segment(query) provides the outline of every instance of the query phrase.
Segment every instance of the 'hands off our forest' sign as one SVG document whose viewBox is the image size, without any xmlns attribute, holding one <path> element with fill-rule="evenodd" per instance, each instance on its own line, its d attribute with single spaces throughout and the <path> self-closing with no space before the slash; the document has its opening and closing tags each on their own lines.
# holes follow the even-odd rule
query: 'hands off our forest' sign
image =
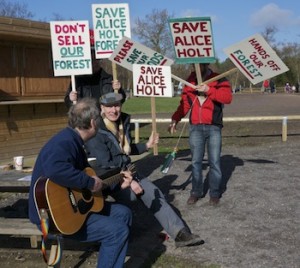
<svg viewBox="0 0 300 268">
<path fill-rule="evenodd" d="M 91 54 L 90 49 L 89 26 L 88 21 L 51 21 L 50 24 L 51 37 L 52 49 L 53 61 L 54 75 L 57 76 L 79 75 L 82 74 L 92 74 Z"/>
<path fill-rule="evenodd" d="M 255 35 L 251 36 L 244 40 L 225 49 L 224 51 L 230 59 L 236 66 L 245 76 L 251 83 L 256 84 L 265 80 L 276 76 L 289 70 L 287 66 L 283 62 L 277 55 L 276 53 L 259 33 Z"/>
</svg>

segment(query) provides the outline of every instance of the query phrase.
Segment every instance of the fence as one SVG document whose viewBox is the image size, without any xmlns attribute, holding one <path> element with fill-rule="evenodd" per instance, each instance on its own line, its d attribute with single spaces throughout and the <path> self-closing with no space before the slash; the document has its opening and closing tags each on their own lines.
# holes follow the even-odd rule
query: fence
<svg viewBox="0 0 300 268">
<path fill-rule="evenodd" d="M 288 116 L 263 116 L 235 117 L 226 117 L 222 120 L 225 122 L 235 122 L 266 121 L 282 121 L 282 141 L 286 141 L 287 139 L 287 124 L 288 120 L 300 120 L 300 115 L 292 115 Z M 139 132 L 140 124 L 147 123 L 152 123 L 152 118 L 147 118 L 149 119 L 131 119 L 131 123 L 134 123 L 135 139 L 135 143 L 139 143 Z M 158 118 L 156 120 L 157 123 L 170 123 L 170 118 L 166 119 Z M 183 122 L 188 122 L 188 118 L 185 118 L 180 121 Z"/>
</svg>

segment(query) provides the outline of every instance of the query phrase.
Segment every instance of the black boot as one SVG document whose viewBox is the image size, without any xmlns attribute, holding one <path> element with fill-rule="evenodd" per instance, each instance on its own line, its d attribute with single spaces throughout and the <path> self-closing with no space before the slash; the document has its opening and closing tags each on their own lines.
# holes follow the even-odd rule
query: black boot
<svg viewBox="0 0 300 268">
<path fill-rule="evenodd" d="M 197 235 L 192 234 L 187 228 L 182 228 L 184 229 L 180 230 L 175 239 L 175 245 L 176 247 L 193 246 L 204 244 L 204 240 L 203 240 Z"/>
</svg>

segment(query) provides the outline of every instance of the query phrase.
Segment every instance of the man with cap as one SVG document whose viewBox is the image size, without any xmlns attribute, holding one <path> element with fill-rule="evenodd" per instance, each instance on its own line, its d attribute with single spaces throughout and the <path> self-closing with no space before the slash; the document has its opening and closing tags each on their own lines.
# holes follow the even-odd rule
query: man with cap
<svg viewBox="0 0 300 268">
<path fill-rule="evenodd" d="M 141 154 L 154 146 L 159 140 L 158 134 L 152 133 L 147 142 L 135 144 L 132 141 L 130 133 L 130 115 L 126 114 L 121 111 L 122 105 L 122 95 L 117 93 L 112 92 L 106 94 L 100 98 L 101 114 L 102 119 L 100 125 L 97 135 L 86 143 L 86 150 L 89 157 L 96 157 L 96 167 L 107 168 L 127 168 L 131 163 L 130 155 L 136 154 Z M 130 188 L 122 190 L 116 189 L 111 189 L 109 193 L 116 201 L 130 206 L 130 202 L 140 200 L 150 210 L 164 229 L 175 241 L 176 247 L 198 245 L 203 243 L 199 236 L 192 234 L 190 230 L 183 221 L 168 203 L 160 189 L 147 178 L 138 172 L 134 176 Z"/>
<path fill-rule="evenodd" d="M 222 141 L 221 132 L 223 125 L 223 105 L 231 103 L 232 98 L 232 94 L 230 82 L 225 78 L 212 82 L 207 85 L 203 84 L 198 85 L 196 71 L 192 71 L 187 81 L 192 84 L 197 85 L 197 89 L 187 86 L 184 87 L 179 106 L 172 116 L 172 120 L 167 131 L 171 133 L 175 133 L 177 124 L 190 110 L 189 121 L 190 119 L 189 140 L 192 157 L 192 187 L 187 204 L 192 205 L 205 195 L 205 190 L 203 186 L 202 169 L 202 164 L 205 153 L 205 147 L 207 146 L 208 159 L 209 165 L 209 193 L 210 197 L 209 204 L 214 205 L 218 205 L 223 191 L 225 190 L 222 184 L 222 175 L 220 162 Z M 210 69 L 208 64 L 200 64 L 201 74 L 203 82 L 218 75 Z"/>
<path fill-rule="evenodd" d="M 100 97 L 106 93 L 114 91 L 121 93 L 123 97 L 124 102 L 126 98 L 126 94 L 118 80 L 113 80 L 112 75 L 108 74 L 101 66 L 101 60 L 95 58 L 95 52 L 93 48 L 91 51 L 92 64 L 92 68 L 93 72 L 91 75 L 81 75 L 75 76 L 76 91 L 72 91 L 72 87 L 71 83 L 70 83 L 65 95 L 64 100 L 65 103 L 68 108 L 75 102 L 80 99 L 85 97 L 89 97 L 94 99 L 98 102 Z"/>
</svg>

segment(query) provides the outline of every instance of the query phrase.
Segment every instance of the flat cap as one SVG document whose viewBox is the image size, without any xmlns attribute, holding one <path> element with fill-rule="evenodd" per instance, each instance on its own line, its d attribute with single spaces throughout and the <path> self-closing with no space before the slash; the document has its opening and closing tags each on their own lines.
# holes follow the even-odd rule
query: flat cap
<svg viewBox="0 0 300 268">
<path fill-rule="evenodd" d="M 110 106 L 116 104 L 118 104 L 122 102 L 123 97 L 122 95 L 118 93 L 110 92 L 111 93 L 107 93 L 100 97 L 100 104 L 104 105 L 105 106 Z"/>
</svg>

